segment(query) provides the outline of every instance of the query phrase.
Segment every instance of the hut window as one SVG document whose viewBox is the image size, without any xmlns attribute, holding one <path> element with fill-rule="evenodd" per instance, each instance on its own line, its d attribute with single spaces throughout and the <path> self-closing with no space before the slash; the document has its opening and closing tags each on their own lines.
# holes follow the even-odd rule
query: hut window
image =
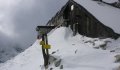
<svg viewBox="0 0 120 70">
<path fill-rule="evenodd" d="M 74 5 L 71 5 L 71 11 L 75 10 L 74 9 Z"/>
</svg>

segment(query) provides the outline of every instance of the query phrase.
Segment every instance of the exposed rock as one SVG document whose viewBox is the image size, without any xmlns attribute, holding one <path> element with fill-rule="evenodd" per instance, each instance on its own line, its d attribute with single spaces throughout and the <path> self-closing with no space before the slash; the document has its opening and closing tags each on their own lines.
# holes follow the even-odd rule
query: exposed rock
<svg viewBox="0 0 120 70">
<path fill-rule="evenodd" d="M 101 47 L 94 47 L 95 49 L 99 49 Z"/>
<path fill-rule="evenodd" d="M 51 53 L 54 54 L 57 52 L 55 51 L 53 52 Z"/>
<path fill-rule="evenodd" d="M 50 68 L 50 70 L 53 70 L 53 68 Z"/>
<path fill-rule="evenodd" d="M 91 41 L 85 41 L 87 42 L 83 42 L 86 43 L 94 43 Z"/>
<path fill-rule="evenodd" d="M 60 69 L 63 69 L 63 65 L 62 66 L 61 64 Z"/>
<path fill-rule="evenodd" d="M 110 52 L 115 52 L 115 50 L 111 50 Z"/>
<path fill-rule="evenodd" d="M 50 55 L 49 60 L 49 64 L 51 64 L 58 59 Z"/>
<path fill-rule="evenodd" d="M 107 43 L 103 43 L 105 44 L 100 45 L 100 49 L 101 48 L 104 50 L 106 50 Z"/>
<path fill-rule="evenodd" d="M 56 67 L 60 66 L 61 62 L 61 58 L 59 61 L 58 59 L 55 63 L 55 67 Z"/>
<path fill-rule="evenodd" d="M 75 52 L 76 55 L 77 51 L 77 49 Z"/>
<path fill-rule="evenodd" d="M 115 62 L 120 62 L 120 55 L 116 55 L 115 58 L 116 58 Z"/>
</svg>

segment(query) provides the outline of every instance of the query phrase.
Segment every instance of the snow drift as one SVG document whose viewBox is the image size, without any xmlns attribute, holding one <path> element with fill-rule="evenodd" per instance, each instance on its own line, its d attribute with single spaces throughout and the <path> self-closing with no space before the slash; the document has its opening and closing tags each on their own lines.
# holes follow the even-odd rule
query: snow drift
<svg viewBox="0 0 120 70">
<path fill-rule="evenodd" d="M 115 63 L 115 55 L 119 54 L 119 52 L 110 52 L 110 48 L 109 50 L 103 50 L 100 48 L 100 45 L 103 45 L 106 41 L 110 41 L 110 42 L 108 46 L 111 44 L 113 44 L 117 43 L 116 46 L 117 44 L 117 48 L 120 48 L 120 44 L 118 44 L 119 40 L 112 42 L 114 40 L 110 39 L 106 39 L 90 38 L 77 34 L 76 36 L 73 36 L 72 31 L 70 28 L 62 27 L 58 28 L 57 29 L 50 32 L 48 37 L 49 43 L 53 47 L 50 50 L 50 54 L 55 57 L 62 60 L 61 61 L 60 66 L 56 67 L 55 66 L 54 62 L 49 66 L 48 70 L 51 69 L 56 70 L 60 70 L 61 65 L 62 67 L 62 69 L 65 70 L 111 70 L 116 69 L 119 65 L 119 63 Z M 14 58 L 8 61 L 7 62 L 0 65 L 0 70 L 44 70 L 43 63 L 43 59 L 41 47 L 39 44 L 40 40 L 36 40 L 36 42 L 29 48 L 24 52 L 20 54 Z M 95 49 L 95 47 L 99 47 L 98 49 Z M 110 46 L 112 47 L 114 47 L 115 46 Z M 94 41 L 94 45 L 93 43 Z"/>
</svg>

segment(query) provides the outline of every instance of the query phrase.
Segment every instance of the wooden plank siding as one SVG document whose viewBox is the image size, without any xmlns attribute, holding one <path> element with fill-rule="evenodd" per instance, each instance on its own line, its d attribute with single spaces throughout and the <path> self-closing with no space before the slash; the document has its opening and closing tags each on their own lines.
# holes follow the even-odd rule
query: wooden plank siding
<svg viewBox="0 0 120 70">
<path fill-rule="evenodd" d="M 56 26 L 60 25 L 68 27 L 69 25 L 73 31 L 77 32 L 82 35 L 84 35 L 89 37 L 98 38 L 96 37 L 103 38 L 112 38 L 117 39 L 120 35 L 120 34 L 115 33 L 112 29 L 104 25 L 104 23 L 102 23 L 93 15 L 82 6 L 74 1 L 73 0 L 69 0 L 63 8 L 58 12 L 57 13 L 47 24 L 48 25 L 52 25 Z M 71 6 L 74 5 L 74 10 L 71 10 Z M 74 29 L 75 26 L 75 31 Z"/>
</svg>

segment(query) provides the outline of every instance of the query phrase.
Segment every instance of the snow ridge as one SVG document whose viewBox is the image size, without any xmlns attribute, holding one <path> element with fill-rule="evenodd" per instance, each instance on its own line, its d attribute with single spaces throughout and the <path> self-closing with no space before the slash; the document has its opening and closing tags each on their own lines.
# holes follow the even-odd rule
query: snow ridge
<svg viewBox="0 0 120 70">
<path fill-rule="evenodd" d="M 119 52 L 110 52 L 111 49 L 105 48 L 109 50 L 104 50 L 99 46 L 105 43 L 106 41 L 110 41 L 108 47 L 111 44 L 115 44 L 119 42 L 120 40 L 120 39 L 115 41 L 111 39 L 107 39 L 89 38 L 78 34 L 75 36 L 73 36 L 72 30 L 69 28 L 64 27 L 60 27 L 55 30 L 50 34 L 48 40 L 49 40 L 49 44 L 52 45 L 52 49 L 51 47 L 50 52 L 51 56 L 58 58 L 56 59 L 61 59 L 60 64 L 57 68 L 54 63 L 49 66 L 48 70 L 52 69 L 53 70 L 61 70 L 61 67 L 64 70 L 112 70 L 116 69 L 120 65 L 119 63 L 115 63 L 115 55 L 119 54 Z M 0 65 L 0 70 L 44 70 L 43 63 L 43 58 L 42 54 L 41 47 L 39 44 L 40 40 L 36 40 L 36 42 L 29 48 L 22 53 L 17 56 L 13 59 L 8 61 L 7 62 Z M 117 48 L 120 48 L 120 44 L 117 44 Z M 94 42 L 96 44 L 93 44 L 93 40 Z M 112 48 L 113 46 L 113 45 L 111 46 Z M 95 48 L 98 47 L 100 48 Z"/>
</svg>

